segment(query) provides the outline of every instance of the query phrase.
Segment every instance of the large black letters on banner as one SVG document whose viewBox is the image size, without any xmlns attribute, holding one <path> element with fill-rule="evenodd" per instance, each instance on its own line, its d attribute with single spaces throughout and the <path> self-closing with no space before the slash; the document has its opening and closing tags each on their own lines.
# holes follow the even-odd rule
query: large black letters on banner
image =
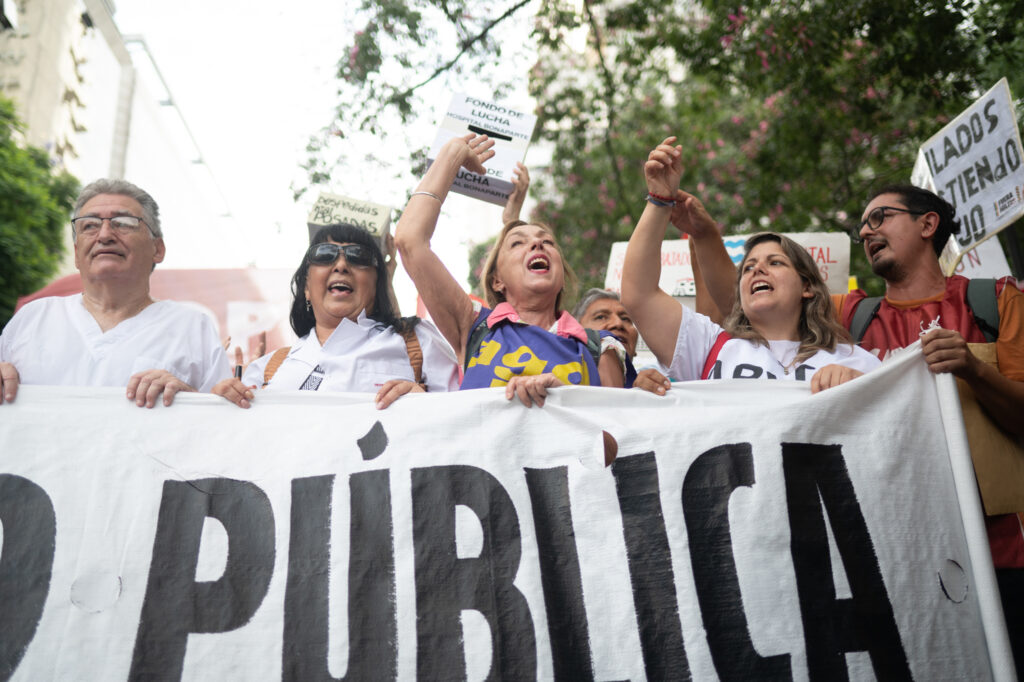
<svg viewBox="0 0 1024 682">
<path fill-rule="evenodd" d="M 421 679 L 464 679 L 466 674 L 460 616 L 462 609 L 476 609 L 488 620 L 493 648 L 489 678 L 536 679 L 536 644 L 532 619 L 525 597 L 513 584 L 521 559 L 521 541 L 517 513 L 507 493 L 489 472 L 473 467 L 453 465 L 412 469 L 413 526 L 417 621 L 417 676 Z M 483 546 L 479 557 L 458 559 L 455 532 L 455 505 L 467 506 L 479 518 L 483 533 Z"/>
<path fill-rule="evenodd" d="M 810 680 L 848 680 L 845 652 L 868 651 L 878 680 L 911 680 L 911 674 L 875 551 L 839 445 L 822 445 L 799 443 L 782 443 L 782 453 L 791 536 L 791 548 L 803 625 Z M 828 516 L 852 595 L 851 599 L 837 599 L 822 504 Z"/>
<path fill-rule="evenodd" d="M 14 673 L 37 629 L 45 604 L 49 589 L 55 550 L 56 524 L 54 509 L 47 493 L 33 481 L 11 474 L 1 474 L 0 479 L 0 524 L 3 530 L 0 560 L 0 680 L 6 680 Z"/>
<path fill-rule="evenodd" d="M 747 680 L 792 679 L 789 654 L 761 657 L 753 647 L 745 614 L 732 547 L 728 514 L 728 505 L 731 494 L 739 486 L 752 486 L 755 482 L 751 447 L 749 443 L 720 445 L 700 455 L 689 468 L 684 479 L 682 499 L 696 590 L 711 654 L 717 673 L 722 680 Z"/>
<path fill-rule="evenodd" d="M 348 668 L 344 679 L 394 679 L 397 674 L 397 628 L 395 604 L 395 570 L 391 513 L 390 476 L 387 469 L 354 474 L 349 478 L 351 519 L 350 524 L 348 586 Z M 283 657 L 283 680 L 333 680 L 327 665 L 329 635 L 329 577 L 332 553 L 330 547 L 333 474 L 293 480 L 289 545 L 289 565 L 285 599 Z"/>
<path fill-rule="evenodd" d="M 129 676 L 133 679 L 181 679 L 188 634 L 231 631 L 247 623 L 265 597 L 273 571 L 275 551 L 275 530 L 273 512 L 267 495 L 253 483 L 223 478 L 210 478 L 192 481 L 164 481 L 150 570 Z M 195 582 L 203 525 L 207 515 L 223 523 L 228 539 L 228 556 L 223 575 L 217 581 Z"/>
<path fill-rule="evenodd" d="M 691 676 L 684 646 L 670 553 L 660 500 L 658 473 L 654 452 L 616 458 L 612 466 L 623 525 L 634 602 L 646 675 L 651 680 L 690 680 Z"/>
<path fill-rule="evenodd" d="M 530 493 L 541 571 L 541 576 L 556 680 L 592 680 L 594 676 L 578 554 L 574 538 L 573 522 L 569 500 L 567 466 L 548 469 L 525 469 L 527 485 Z"/>
</svg>

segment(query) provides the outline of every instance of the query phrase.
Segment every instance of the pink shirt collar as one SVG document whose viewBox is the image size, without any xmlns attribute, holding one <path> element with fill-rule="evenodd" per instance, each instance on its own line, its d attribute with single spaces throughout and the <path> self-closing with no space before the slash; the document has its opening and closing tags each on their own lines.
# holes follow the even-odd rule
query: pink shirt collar
<svg viewBox="0 0 1024 682">
<path fill-rule="evenodd" d="M 563 338 L 574 338 L 584 343 L 588 340 L 584 328 L 567 311 L 563 311 L 553 327 L 548 330 Z M 508 302 L 500 302 L 485 320 L 489 328 L 504 320 L 519 324 L 527 324 L 522 322 L 519 315 L 513 307 Z"/>
</svg>

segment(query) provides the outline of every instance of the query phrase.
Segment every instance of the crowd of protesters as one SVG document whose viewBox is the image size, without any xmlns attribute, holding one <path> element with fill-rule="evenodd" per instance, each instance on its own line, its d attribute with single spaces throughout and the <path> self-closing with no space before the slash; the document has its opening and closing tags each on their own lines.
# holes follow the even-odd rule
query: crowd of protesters
<svg viewBox="0 0 1024 682">
<path fill-rule="evenodd" d="M 191 307 L 150 297 L 149 278 L 166 251 L 156 202 L 147 192 L 124 180 L 98 180 L 84 188 L 73 210 L 74 260 L 82 278 L 83 294 L 39 299 L 21 308 L 0 334 L 0 403 L 15 401 L 19 384 L 121 386 L 138 406 L 171 405 L 178 391 L 213 392 L 245 409 L 258 402 L 260 390 L 367 391 L 382 410 L 407 393 L 503 387 L 507 399 L 541 407 L 551 388 L 566 385 L 634 388 L 664 395 L 675 381 L 746 378 L 806 381 L 813 393 L 850 381 L 875 368 L 887 354 L 921 339 L 923 355 L 931 371 L 951 373 L 969 385 L 989 417 L 1019 440 L 1024 431 L 1024 295 L 1011 277 L 1000 280 L 985 295 L 997 312 L 992 322 L 972 306 L 965 277 L 944 277 L 937 258 L 947 238 L 960 228 L 950 204 L 932 192 L 907 185 L 885 186 L 871 195 L 852 236 L 863 243 L 870 266 L 886 283 L 886 297 L 872 303 L 862 291 L 831 297 L 807 251 L 780 234 L 763 232 L 747 239 L 738 271 L 726 251 L 718 226 L 698 198 L 679 188 L 681 148 L 671 136 L 652 149 L 644 166 L 648 201 L 625 253 L 621 293 L 589 290 L 569 313 L 575 277 L 558 243 L 556 227 L 518 219 L 530 181 L 526 166 L 519 165 L 500 231 L 483 270 L 484 306 L 470 298 L 429 245 L 445 200 L 459 171 L 484 172 L 494 150 L 489 138 L 472 134 L 446 142 L 412 193 L 395 231 L 394 244 L 432 319 L 399 316 L 390 283 L 394 259 L 388 263 L 376 237 L 352 225 L 325 226 L 313 239 L 292 280 L 291 326 L 299 338 L 295 345 L 268 353 L 234 376 L 212 321 Z M 1020 666 L 1024 593 L 1024 542 L 1020 514 L 986 519 L 1012 643 Z M 725 317 L 717 322 L 682 305 L 658 287 L 661 243 L 670 225 L 691 239 L 705 290 Z M 658 364 L 636 370 L 633 364 L 640 335 L 654 354 Z M 994 343 L 997 364 L 982 362 L 969 343 Z"/>
</svg>

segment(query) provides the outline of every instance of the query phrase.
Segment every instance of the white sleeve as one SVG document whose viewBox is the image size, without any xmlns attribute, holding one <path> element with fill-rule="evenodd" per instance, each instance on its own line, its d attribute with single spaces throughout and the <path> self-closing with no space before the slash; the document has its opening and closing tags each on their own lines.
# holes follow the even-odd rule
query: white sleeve
<svg viewBox="0 0 1024 682">
<path fill-rule="evenodd" d="M 704 364 L 717 338 L 723 329 L 709 318 L 693 311 L 680 303 L 682 310 L 680 325 L 672 360 L 669 370 L 669 378 L 677 380 L 691 380 L 700 379 Z"/>
<path fill-rule="evenodd" d="M 207 338 L 205 342 L 208 348 L 206 358 L 203 364 L 203 374 L 201 384 L 193 387 L 200 392 L 210 392 L 217 383 L 232 376 L 232 368 L 229 363 L 227 355 L 212 323 L 204 317 L 203 333 Z"/>
<path fill-rule="evenodd" d="M 434 392 L 457 391 L 460 385 L 459 368 L 455 353 L 451 347 L 432 323 L 426 320 L 422 320 L 415 326 L 415 333 L 420 344 L 423 355 L 422 375 L 426 383 L 428 391 Z"/>
<path fill-rule="evenodd" d="M 247 386 L 255 385 L 258 389 L 263 387 L 265 370 L 269 362 L 275 351 L 254 360 L 247 366 L 242 378 L 243 384 Z"/>
<path fill-rule="evenodd" d="M 853 346 L 846 344 L 838 344 L 836 350 L 836 354 L 838 356 L 838 364 L 867 373 L 875 369 L 882 363 L 876 356 L 864 349 L 858 346 Z"/>
</svg>

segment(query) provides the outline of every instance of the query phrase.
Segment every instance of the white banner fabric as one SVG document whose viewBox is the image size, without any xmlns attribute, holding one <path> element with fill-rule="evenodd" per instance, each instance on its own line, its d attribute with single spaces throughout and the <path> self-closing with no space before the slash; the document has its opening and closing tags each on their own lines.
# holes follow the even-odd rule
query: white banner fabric
<svg viewBox="0 0 1024 682">
<path fill-rule="evenodd" d="M 866 377 L 814 396 L 805 384 L 759 379 L 675 384 L 666 398 L 636 391 L 573 387 L 553 390 L 542 409 L 505 401 L 502 389 L 405 396 L 386 411 L 376 411 L 368 395 L 260 394 L 249 411 L 209 395 L 178 395 L 172 408 L 138 409 L 119 390 L 23 386 L 15 403 L 0 405 L 0 678 L 100 680 L 125 679 L 455 679 L 843 679 L 981 680 L 1014 678 L 979 505 L 951 381 L 935 381 L 917 352 L 907 352 Z M 602 429 L 618 441 L 618 458 L 603 466 Z"/>
</svg>

